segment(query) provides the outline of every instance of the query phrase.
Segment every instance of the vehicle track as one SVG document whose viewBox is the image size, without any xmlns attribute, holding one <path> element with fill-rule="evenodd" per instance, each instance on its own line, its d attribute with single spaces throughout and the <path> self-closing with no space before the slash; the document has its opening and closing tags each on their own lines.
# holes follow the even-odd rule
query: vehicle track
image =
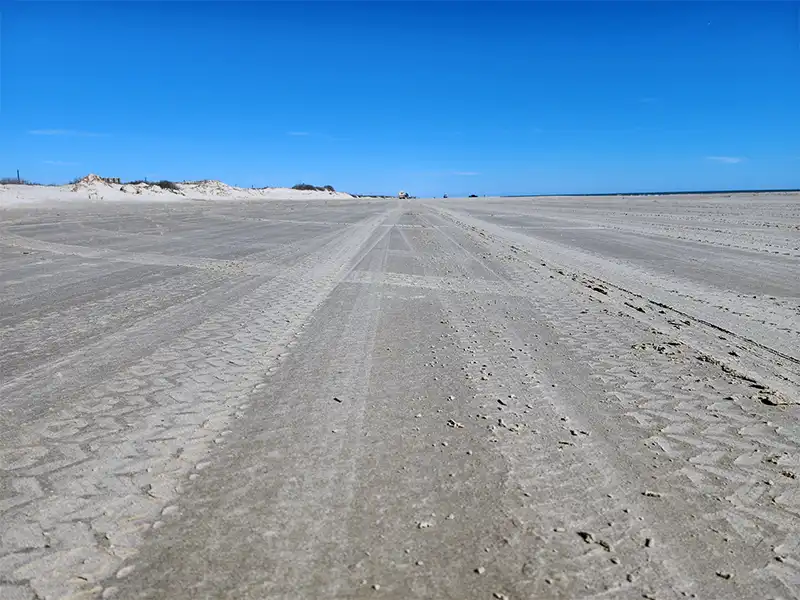
<svg viewBox="0 0 800 600">
<path fill-rule="evenodd" d="M 0 440 L 0 598 L 366 598 L 797 598 L 800 587 L 800 405 L 794 404 L 800 379 L 792 354 L 736 328 L 745 317 L 720 321 L 665 302 L 592 268 L 597 263 L 536 239 L 536 230 L 510 230 L 440 203 L 387 201 L 358 210 L 357 204 L 309 205 L 307 217 L 336 229 L 303 228 L 291 215 L 292 203 L 217 207 L 233 216 L 203 241 L 203 213 L 195 207 L 125 209 L 118 235 L 91 239 L 65 225 L 50 250 L 100 254 L 30 266 L 31 257 L 9 248 L 15 313 L 5 315 Z M 177 262 L 167 265 L 135 262 L 154 255 L 127 244 L 137 230 L 166 232 L 158 255 Z M 114 228 L 114 209 L 73 208 L 63 221 Z M 244 256 L 242 271 L 204 267 L 204 255 Z M 69 274 L 47 291 L 48 275 L 56 264 L 69 265 Z M 258 234 L 278 225 L 291 220 L 273 241 Z M 17 221 L 37 232 L 36 217 Z"/>
<path fill-rule="evenodd" d="M 658 497 L 669 497 L 668 515 L 657 515 L 676 538 L 674 556 L 693 557 L 683 573 L 697 573 L 697 591 L 717 597 L 731 595 L 732 591 L 718 588 L 719 572 L 744 571 L 744 582 L 736 590 L 737 597 L 753 597 L 773 585 L 773 592 L 796 598 L 799 559 L 794 541 L 800 533 L 795 477 L 800 458 L 797 429 L 792 423 L 796 410 L 786 411 L 765 406 L 755 395 L 763 387 L 721 369 L 716 364 L 700 361 L 679 344 L 671 346 L 657 330 L 655 337 L 647 324 L 637 327 L 633 317 L 605 309 L 579 285 L 531 282 L 533 272 L 540 278 L 546 271 L 514 258 L 494 262 L 510 285 L 529 291 L 526 298 L 536 312 L 507 313 L 504 320 L 522 334 L 533 322 L 550 324 L 552 344 L 565 348 L 559 362 L 555 348 L 547 348 L 549 366 L 574 361 L 569 377 L 551 366 L 550 376 L 561 385 L 570 386 L 585 397 L 592 381 L 601 383 L 598 400 L 605 410 L 597 412 L 588 401 L 581 404 L 579 414 L 614 437 L 607 444 L 620 444 L 640 459 L 638 464 L 618 464 L 622 473 L 653 472 L 666 490 Z M 461 242 L 451 241 L 476 259 L 487 249 L 495 256 L 504 256 L 503 240 L 491 240 L 465 228 Z M 696 533 L 690 527 L 682 539 L 679 524 L 682 514 L 702 523 Z M 723 559 L 718 568 L 705 567 L 705 577 L 699 570 L 709 558 Z M 720 538 L 725 539 L 727 556 L 715 550 Z"/>
<path fill-rule="evenodd" d="M 0 553 L 0 589 L 4 594 L 33 592 L 43 598 L 96 594 L 98 580 L 117 569 L 124 559 L 132 556 L 146 531 L 159 526 L 158 516 L 172 513 L 185 476 L 206 466 L 203 459 L 214 440 L 221 441 L 230 420 L 242 416 L 251 394 L 269 368 L 335 286 L 384 218 L 376 217 L 348 228 L 346 234 L 315 251 L 275 277 L 255 279 L 241 287 L 229 289 L 216 311 L 188 302 L 175 309 L 194 323 L 177 331 L 164 328 L 179 315 L 161 315 L 162 322 L 139 323 L 139 332 L 150 337 L 122 362 L 130 365 L 98 384 L 98 378 L 109 368 L 98 360 L 120 361 L 118 346 L 131 344 L 133 331 L 127 329 L 119 336 L 105 336 L 92 352 L 85 349 L 47 369 L 47 374 L 31 374 L 3 385 L 4 406 L 12 411 L 14 427 L 5 427 L 3 435 L 0 522 L 3 544 Z M 42 392 L 41 377 L 53 382 Z M 32 396 L 41 398 L 39 403 L 24 402 Z M 70 377 L 58 378 L 57 372 L 68 372 Z"/>
</svg>

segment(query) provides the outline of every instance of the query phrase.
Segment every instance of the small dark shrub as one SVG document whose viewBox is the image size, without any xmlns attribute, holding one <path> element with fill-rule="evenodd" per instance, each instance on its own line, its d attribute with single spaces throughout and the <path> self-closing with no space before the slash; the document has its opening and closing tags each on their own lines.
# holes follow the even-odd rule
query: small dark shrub
<svg viewBox="0 0 800 600">
<path fill-rule="evenodd" d="M 293 186 L 292 189 L 298 190 L 309 191 L 327 191 L 334 192 L 335 190 L 332 185 L 320 186 L 316 186 L 309 184 L 304 183 L 300 183 Z"/>
<path fill-rule="evenodd" d="M 181 188 L 175 183 L 167 180 L 163 180 L 156 182 L 154 184 L 163 189 L 177 191 Z"/>
</svg>

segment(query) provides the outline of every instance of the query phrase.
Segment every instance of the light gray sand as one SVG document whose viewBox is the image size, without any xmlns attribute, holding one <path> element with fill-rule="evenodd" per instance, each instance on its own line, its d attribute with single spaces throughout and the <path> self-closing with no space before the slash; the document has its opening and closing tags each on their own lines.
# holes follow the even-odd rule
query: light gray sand
<svg viewBox="0 0 800 600">
<path fill-rule="evenodd" d="M 800 194 L 686 197 L 502 199 L 409 201 L 345 200 L 303 202 L 29 205 L 0 211 L 2 382 L 0 389 L 0 598 L 582 598 L 798 598 L 800 586 Z"/>
</svg>

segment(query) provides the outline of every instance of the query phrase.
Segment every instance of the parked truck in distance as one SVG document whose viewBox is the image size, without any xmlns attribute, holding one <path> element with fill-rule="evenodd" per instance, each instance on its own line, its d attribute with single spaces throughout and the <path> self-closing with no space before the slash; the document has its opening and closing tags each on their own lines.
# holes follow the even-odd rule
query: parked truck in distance
<svg viewBox="0 0 800 600">
<path fill-rule="evenodd" d="M 401 199 L 408 199 L 409 197 L 408 193 L 404 191 L 400 191 L 398 194 L 398 198 Z"/>
</svg>

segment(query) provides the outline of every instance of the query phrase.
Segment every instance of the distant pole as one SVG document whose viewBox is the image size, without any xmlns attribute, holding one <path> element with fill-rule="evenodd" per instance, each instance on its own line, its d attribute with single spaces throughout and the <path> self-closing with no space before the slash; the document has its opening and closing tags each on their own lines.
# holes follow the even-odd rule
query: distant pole
<svg viewBox="0 0 800 600">
<path fill-rule="evenodd" d="M 19 170 L 18 168 L 17 171 L 17 182 L 20 183 L 21 183 L 20 175 Z"/>
</svg>

